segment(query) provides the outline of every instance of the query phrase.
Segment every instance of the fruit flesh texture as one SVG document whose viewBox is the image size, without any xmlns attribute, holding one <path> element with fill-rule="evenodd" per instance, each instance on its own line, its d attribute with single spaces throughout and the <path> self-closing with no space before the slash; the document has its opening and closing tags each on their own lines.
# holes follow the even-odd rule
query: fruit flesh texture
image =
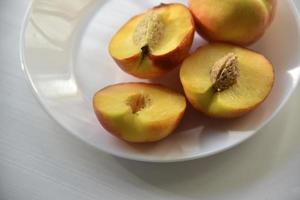
<svg viewBox="0 0 300 200">
<path fill-rule="evenodd" d="M 184 62 L 180 71 L 180 78 L 184 88 L 186 95 L 191 103 L 196 109 L 205 113 L 211 116 L 218 117 L 228 118 L 240 116 L 253 109 L 265 99 L 269 93 L 273 85 L 274 77 L 273 67 L 267 59 L 261 55 L 252 51 L 232 45 L 224 44 L 211 44 L 200 48 L 188 58 Z M 229 53 L 233 53 L 237 55 L 239 64 L 239 75 L 236 83 L 229 88 L 221 92 L 216 92 L 212 87 L 212 82 L 210 76 L 210 72 L 211 68 L 216 61 Z"/>
<path fill-rule="evenodd" d="M 107 130 L 118 137 L 130 142 L 150 142 L 157 141 L 167 136 L 176 128 L 184 113 L 186 105 L 185 97 L 161 86 L 152 84 L 138 83 L 127 83 L 125 84 L 119 84 L 106 87 L 95 94 L 93 102 L 95 111 L 100 122 Z"/>
<path fill-rule="evenodd" d="M 136 16 L 131 19 L 115 34 L 110 43 L 109 48 L 110 55 L 114 58 L 123 70 L 141 78 L 153 78 L 164 74 L 181 62 L 187 55 L 193 40 L 194 30 L 194 24 L 192 16 L 188 9 L 184 6 L 180 4 L 163 4 L 140 15 Z M 149 50 L 149 55 L 144 56 L 140 46 L 135 44 L 134 40 L 132 39 L 136 28 L 141 21 L 152 12 L 154 12 L 159 15 L 164 25 L 163 30 L 163 35 L 159 42 L 154 47 Z"/>
<path fill-rule="evenodd" d="M 221 42 L 228 42 L 240 45 L 248 45 L 254 42 L 261 37 L 273 19 L 276 5 L 276 0 L 225 0 L 227 1 L 219 0 L 190 0 L 189 2 L 192 13 L 195 17 L 195 21 L 201 35 L 210 41 Z"/>
</svg>

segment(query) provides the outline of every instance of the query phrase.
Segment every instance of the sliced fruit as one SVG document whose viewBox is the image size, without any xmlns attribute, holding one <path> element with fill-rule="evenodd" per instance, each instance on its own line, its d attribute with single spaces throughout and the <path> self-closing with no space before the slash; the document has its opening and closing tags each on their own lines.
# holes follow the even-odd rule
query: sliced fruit
<svg viewBox="0 0 300 200">
<path fill-rule="evenodd" d="M 274 71 L 270 62 L 262 55 L 252 51 L 237 46 L 226 44 L 216 43 L 201 47 L 194 53 L 184 61 L 180 70 L 180 77 L 186 96 L 194 108 L 212 117 L 229 118 L 240 116 L 252 110 L 260 104 L 268 95 L 272 88 L 274 80 Z"/>
<path fill-rule="evenodd" d="M 272 21 L 275 13 L 276 4 L 277 0 L 189 0 L 189 6 L 194 16 L 198 32 L 205 38 L 210 41 L 217 42 L 227 42 L 240 45 L 248 45 L 258 40 L 264 33 Z"/>
<path fill-rule="evenodd" d="M 169 135 L 177 126 L 181 120 L 185 111 L 186 105 L 186 100 L 182 95 L 164 87 L 156 84 L 140 83 L 123 83 L 109 86 L 97 92 L 93 99 L 93 104 L 95 112 L 100 122 L 105 129 L 114 135 L 126 141 L 139 143 L 144 142 L 152 142 L 160 140 Z"/>
<path fill-rule="evenodd" d="M 144 78 L 154 78 L 163 75 L 180 64 L 188 55 L 194 36 L 194 25 L 193 18 L 188 8 L 181 4 L 162 4 L 132 18 L 114 35 L 109 45 L 109 53 L 120 67 L 124 71 L 137 77 Z"/>
</svg>

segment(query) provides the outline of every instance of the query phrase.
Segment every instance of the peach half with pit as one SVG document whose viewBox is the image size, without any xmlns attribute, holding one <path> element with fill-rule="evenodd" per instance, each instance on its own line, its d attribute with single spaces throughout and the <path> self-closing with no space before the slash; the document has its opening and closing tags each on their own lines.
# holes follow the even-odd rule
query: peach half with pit
<svg viewBox="0 0 300 200">
<path fill-rule="evenodd" d="M 194 23 L 192 15 L 187 7 L 178 3 L 174 3 L 172 4 L 162 4 L 132 18 L 126 23 L 120 29 L 112 38 L 109 45 L 109 53 L 122 70 L 136 77 L 148 79 L 155 78 L 163 75 L 182 63 L 183 60 L 188 56 L 190 48 L 192 44 L 195 30 Z"/>
<path fill-rule="evenodd" d="M 274 81 L 274 72 L 272 64 L 262 55 L 253 51 L 237 46 L 220 43 L 213 43 L 201 47 L 184 61 L 180 70 L 180 78 L 187 98 L 195 109 L 210 116 L 218 118 L 231 118 L 243 115 L 254 109 L 266 99 L 272 88 Z"/>
</svg>

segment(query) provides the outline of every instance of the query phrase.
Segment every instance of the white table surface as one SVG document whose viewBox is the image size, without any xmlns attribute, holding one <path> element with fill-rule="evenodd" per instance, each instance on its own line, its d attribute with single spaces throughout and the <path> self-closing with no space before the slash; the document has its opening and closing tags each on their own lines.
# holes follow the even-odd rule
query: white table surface
<svg viewBox="0 0 300 200">
<path fill-rule="evenodd" d="M 20 28 L 29 0 L 0 0 L 0 128 L 0 200 L 71 200 L 118 199 L 122 200 L 145 199 L 161 199 L 234 200 L 300 200 L 300 86 L 298 86 L 288 103 L 275 119 L 264 128 L 254 137 L 235 148 L 212 157 L 183 163 L 163 164 L 153 164 L 130 161 L 110 156 L 87 145 L 69 134 L 48 116 L 35 98 L 22 72 L 18 53 Z M 295 0 L 298 7 L 300 10 L 300 0 Z"/>
</svg>

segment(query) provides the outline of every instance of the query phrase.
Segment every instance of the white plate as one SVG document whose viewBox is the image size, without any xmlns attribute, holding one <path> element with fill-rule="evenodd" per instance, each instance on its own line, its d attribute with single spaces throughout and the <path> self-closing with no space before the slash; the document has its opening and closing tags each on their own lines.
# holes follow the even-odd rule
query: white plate
<svg viewBox="0 0 300 200">
<path fill-rule="evenodd" d="M 109 56 L 107 49 L 109 41 L 115 31 L 131 16 L 160 3 L 160 0 L 149 0 L 145 1 L 135 0 L 55 0 L 49 1 L 37 0 L 32 3 L 24 23 L 21 41 L 22 45 L 21 56 L 24 70 L 27 75 L 36 95 L 43 106 L 54 119 L 71 133 L 89 144 L 105 152 L 121 157 L 135 160 L 157 162 L 167 162 L 188 160 L 212 155 L 230 148 L 246 140 L 272 119 L 284 104 L 297 84 L 300 76 L 300 45 L 299 19 L 292 1 L 284 0 L 279 0 L 278 11 L 273 23 L 262 39 L 251 48 L 266 55 L 274 64 L 276 75 L 276 80 L 274 88 L 271 94 L 259 108 L 242 118 L 224 121 L 209 119 L 189 108 L 181 124 L 175 133 L 163 141 L 149 145 L 131 145 L 115 138 L 102 128 L 95 117 L 92 107 L 92 96 L 98 90 L 109 84 L 139 80 L 121 71 Z M 180 91 L 181 87 L 177 77 L 178 70 L 175 70 L 162 80 L 155 80 Z M 199 46 L 203 41 L 197 36 L 193 49 Z M 171 1 L 186 3 L 185 1 Z"/>
</svg>

